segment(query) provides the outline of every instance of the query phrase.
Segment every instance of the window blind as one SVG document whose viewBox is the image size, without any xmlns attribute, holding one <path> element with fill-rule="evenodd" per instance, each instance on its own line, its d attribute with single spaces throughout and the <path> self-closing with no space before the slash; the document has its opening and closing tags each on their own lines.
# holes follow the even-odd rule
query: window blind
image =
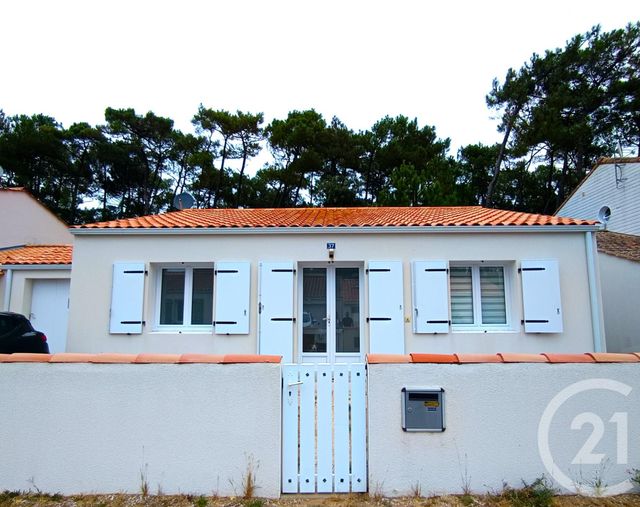
<svg viewBox="0 0 640 507">
<path fill-rule="evenodd" d="M 506 324 L 506 310 L 505 295 L 504 272 L 503 267 L 485 267 L 479 267 L 480 274 L 481 304 L 482 324 Z"/>
<path fill-rule="evenodd" d="M 472 267 L 450 267 L 450 284 L 451 312 L 452 324 L 474 324 L 474 319 L 473 296 L 472 273 Z"/>
</svg>

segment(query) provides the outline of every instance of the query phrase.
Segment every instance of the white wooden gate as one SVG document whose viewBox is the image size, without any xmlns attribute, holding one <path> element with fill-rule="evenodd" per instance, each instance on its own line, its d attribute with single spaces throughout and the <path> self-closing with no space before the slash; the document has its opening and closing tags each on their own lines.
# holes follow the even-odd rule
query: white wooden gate
<svg viewBox="0 0 640 507">
<path fill-rule="evenodd" d="M 282 493 L 304 493 L 367 492 L 366 433 L 366 368 L 364 364 L 298 364 L 283 366 L 282 407 Z"/>
</svg>

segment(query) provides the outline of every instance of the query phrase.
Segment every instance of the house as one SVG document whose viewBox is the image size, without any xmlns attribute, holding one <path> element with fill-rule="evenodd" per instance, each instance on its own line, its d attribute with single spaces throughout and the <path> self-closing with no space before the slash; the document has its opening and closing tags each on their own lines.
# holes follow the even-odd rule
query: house
<svg viewBox="0 0 640 507">
<path fill-rule="evenodd" d="M 69 233 L 67 225 L 56 216 L 25 189 L 20 187 L 15 188 L 0 188 L 0 248 L 4 248 L 28 244 L 72 244 L 73 236 Z"/>
<path fill-rule="evenodd" d="M 604 224 L 605 230 L 597 233 L 597 242 L 599 254 L 599 267 L 602 291 L 607 350 L 611 352 L 623 352 L 640 350 L 640 314 L 636 309 L 640 294 L 640 158 L 606 158 L 600 160 L 556 212 L 558 216 L 578 217 L 596 219 Z"/>
<path fill-rule="evenodd" d="M 596 264 L 596 222 L 473 207 L 260 209 L 189 209 L 157 215 L 77 226 L 71 229 L 75 237 L 67 350 L 72 352 L 237 353 L 280 354 L 286 362 L 336 362 L 363 361 L 365 353 L 450 352 L 579 352 L 603 350 L 604 338 Z"/>
<path fill-rule="evenodd" d="M 47 335 L 50 348 L 53 352 L 65 351 L 67 324 L 69 288 L 71 272 L 71 255 L 73 238 L 66 225 L 23 188 L 0 188 L 0 310 L 13 311 L 29 316 L 34 326 Z"/>
</svg>

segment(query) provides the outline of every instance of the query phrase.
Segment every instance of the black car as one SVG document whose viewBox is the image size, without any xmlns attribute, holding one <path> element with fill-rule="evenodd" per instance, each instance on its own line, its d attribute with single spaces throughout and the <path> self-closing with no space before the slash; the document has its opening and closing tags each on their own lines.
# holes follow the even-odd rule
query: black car
<svg viewBox="0 0 640 507">
<path fill-rule="evenodd" d="M 20 314 L 9 312 L 0 312 L 0 353 L 14 353 L 18 352 L 39 353 L 49 353 L 49 349 L 46 336 L 42 332 L 34 330 L 29 320 L 24 316 Z"/>
</svg>

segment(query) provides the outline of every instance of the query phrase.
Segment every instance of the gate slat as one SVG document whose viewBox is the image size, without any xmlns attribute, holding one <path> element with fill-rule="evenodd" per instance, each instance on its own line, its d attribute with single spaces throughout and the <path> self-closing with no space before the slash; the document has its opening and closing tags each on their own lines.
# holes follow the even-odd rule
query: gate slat
<svg viewBox="0 0 640 507">
<path fill-rule="evenodd" d="M 367 492 L 366 454 L 366 402 L 365 398 L 366 382 L 366 372 L 365 365 L 361 364 L 353 364 L 351 367 L 351 452 L 351 492 Z"/>
<path fill-rule="evenodd" d="M 333 492 L 333 452 L 332 429 L 333 425 L 332 416 L 332 388 L 333 386 L 332 375 L 333 366 L 329 364 L 319 364 L 317 372 L 317 493 L 329 493 Z"/>
<path fill-rule="evenodd" d="M 336 492 L 349 492 L 350 488 L 349 473 L 350 456 L 349 427 L 349 366 L 344 364 L 334 365 L 334 433 L 335 475 L 334 479 Z"/>
<path fill-rule="evenodd" d="M 282 365 L 283 376 L 282 397 L 282 419 L 283 423 L 282 440 L 282 489 L 283 493 L 298 493 L 298 389 L 297 385 L 289 385 L 298 382 L 298 366 L 294 365 Z"/>
<path fill-rule="evenodd" d="M 299 380 L 303 383 L 299 385 L 301 395 L 300 400 L 300 484 L 299 489 L 301 493 L 315 493 L 315 487 L 315 403 L 315 365 L 301 365 L 300 370 Z"/>
</svg>

